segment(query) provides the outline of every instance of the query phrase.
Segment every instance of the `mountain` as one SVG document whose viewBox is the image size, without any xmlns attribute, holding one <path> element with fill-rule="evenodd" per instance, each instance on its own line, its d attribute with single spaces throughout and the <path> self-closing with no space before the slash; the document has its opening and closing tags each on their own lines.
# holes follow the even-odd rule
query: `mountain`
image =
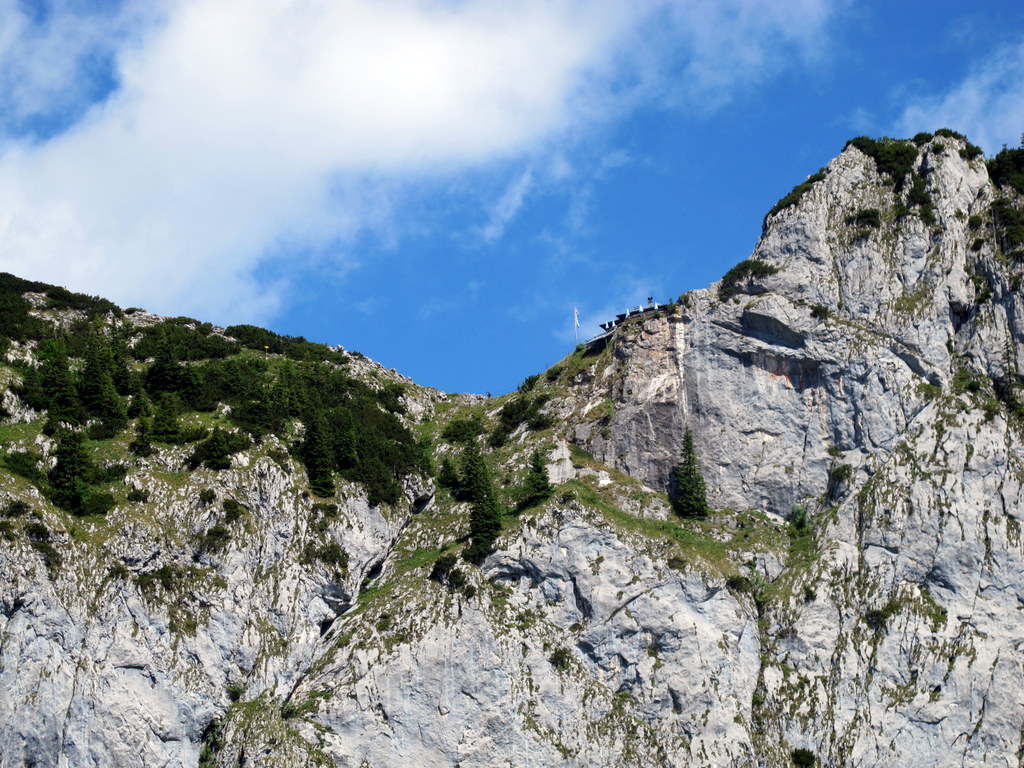
<svg viewBox="0 0 1024 768">
<path fill-rule="evenodd" d="M 5 351 L 0 501 L 0 766 L 700 766 L 1019 766 L 1024 754 L 1024 605 L 1022 340 L 1024 336 L 1024 150 L 1005 150 L 989 162 L 961 135 L 944 130 L 908 141 L 859 139 L 771 208 L 754 253 L 710 287 L 633 316 L 505 397 L 491 399 L 425 389 L 358 355 L 244 325 L 222 329 L 188 318 L 169 319 L 7 275 L 0 279 L 0 323 Z M 674 511 L 689 433 L 712 513 L 685 518 Z"/>
</svg>

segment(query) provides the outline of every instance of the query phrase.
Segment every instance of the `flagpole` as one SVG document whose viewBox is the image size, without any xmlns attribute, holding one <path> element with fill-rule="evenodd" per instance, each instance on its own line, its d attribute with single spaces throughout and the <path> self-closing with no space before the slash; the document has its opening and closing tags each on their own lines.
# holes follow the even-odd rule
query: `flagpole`
<svg viewBox="0 0 1024 768">
<path fill-rule="evenodd" d="M 579 345 L 578 337 L 579 321 L 579 315 L 578 308 L 575 304 L 573 310 L 574 332 L 575 346 Z"/>
</svg>

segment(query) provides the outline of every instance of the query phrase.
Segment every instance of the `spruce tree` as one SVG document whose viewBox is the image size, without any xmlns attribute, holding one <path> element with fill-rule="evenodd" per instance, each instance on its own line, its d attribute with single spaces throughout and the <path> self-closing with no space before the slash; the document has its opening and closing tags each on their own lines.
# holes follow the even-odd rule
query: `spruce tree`
<svg viewBox="0 0 1024 768">
<path fill-rule="evenodd" d="M 437 477 L 438 484 L 456 494 L 460 488 L 462 483 L 454 464 L 449 457 L 445 457 L 442 461 Z"/>
<path fill-rule="evenodd" d="M 159 441 L 172 443 L 177 441 L 181 436 L 181 427 L 178 421 L 178 415 L 180 411 L 180 402 L 174 394 L 164 393 L 160 395 L 152 422 L 150 434 L 152 438 Z"/>
<path fill-rule="evenodd" d="M 323 416 L 319 414 L 312 414 L 307 420 L 304 438 L 300 448 L 300 455 L 306 467 L 311 491 L 318 496 L 325 497 L 332 496 L 335 491 L 332 472 L 333 458 L 327 441 L 327 428 Z"/>
<path fill-rule="evenodd" d="M 675 495 L 672 501 L 674 509 L 680 516 L 688 518 L 705 518 L 710 510 L 706 496 L 706 487 L 694 446 L 692 431 L 687 427 L 684 437 L 681 462 L 674 471 Z"/>
<path fill-rule="evenodd" d="M 550 498 L 553 491 L 548 475 L 544 458 L 540 451 L 536 450 L 531 455 L 527 474 L 524 484 L 523 497 L 519 505 L 520 509 L 526 509 L 541 503 Z"/>
<path fill-rule="evenodd" d="M 47 400 L 47 408 L 50 422 L 54 424 L 61 422 L 76 424 L 80 421 L 82 408 L 70 369 L 66 348 L 62 342 L 55 340 L 49 340 L 42 345 L 40 352 L 42 363 L 39 373 L 39 379 L 42 390 Z"/>
<path fill-rule="evenodd" d="M 114 383 L 114 361 L 109 347 L 101 336 L 94 336 L 90 341 L 86 356 L 85 365 L 80 381 L 79 392 L 83 405 L 90 416 L 122 422 L 125 417 L 125 409 Z"/>
<path fill-rule="evenodd" d="M 50 475 L 54 503 L 66 510 L 77 514 L 82 512 L 93 469 L 85 449 L 83 435 L 75 431 L 66 430 L 59 433 L 55 450 L 56 464 Z"/>
<path fill-rule="evenodd" d="M 467 549 L 465 555 L 468 560 L 479 560 L 489 553 L 501 532 L 502 511 L 495 494 L 486 463 L 475 442 L 466 446 L 463 456 L 463 486 L 471 505 L 469 527 L 470 545 Z"/>
</svg>

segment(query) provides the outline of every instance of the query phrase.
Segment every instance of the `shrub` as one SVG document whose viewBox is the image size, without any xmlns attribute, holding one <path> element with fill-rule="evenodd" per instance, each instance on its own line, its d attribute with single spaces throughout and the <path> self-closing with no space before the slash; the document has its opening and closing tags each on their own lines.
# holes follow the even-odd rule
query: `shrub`
<svg viewBox="0 0 1024 768">
<path fill-rule="evenodd" d="M 876 631 L 883 631 L 892 617 L 899 612 L 901 605 L 900 601 L 896 599 L 891 599 L 882 608 L 869 610 L 865 613 L 864 618 L 867 624 Z"/>
<path fill-rule="evenodd" d="M 968 225 L 969 229 L 974 230 L 978 229 L 982 226 L 984 219 L 979 215 L 971 215 L 968 219 Z"/>
<path fill-rule="evenodd" d="M 830 309 L 826 306 L 819 304 L 815 304 L 811 306 L 811 314 L 814 319 L 823 320 L 830 318 L 831 313 Z"/>
<path fill-rule="evenodd" d="M 806 505 L 801 504 L 793 507 L 791 521 L 793 527 L 796 532 L 801 533 L 807 531 L 809 524 L 809 517 Z"/>
<path fill-rule="evenodd" d="M 94 491 L 87 494 L 84 499 L 81 510 L 81 514 L 92 516 L 101 516 L 106 514 L 117 505 L 114 497 L 111 493 L 102 491 Z"/>
<path fill-rule="evenodd" d="M 232 703 L 239 701 L 245 690 L 245 684 L 241 682 L 235 682 L 227 684 L 225 691 L 228 698 Z"/>
<path fill-rule="evenodd" d="M 934 213 L 934 207 L 931 195 L 927 192 L 925 182 L 923 178 L 914 174 L 913 181 L 908 197 L 911 204 L 919 208 L 919 216 L 926 224 L 934 224 L 936 220 Z"/>
<path fill-rule="evenodd" d="M 92 440 L 105 440 L 115 438 L 125 427 L 127 423 L 124 419 L 108 418 L 93 422 L 90 424 L 87 430 L 88 437 Z"/>
<path fill-rule="evenodd" d="M 999 188 L 1011 187 L 1024 195 L 1024 148 L 1018 149 L 1003 149 L 993 158 L 987 162 L 988 172 L 993 183 Z"/>
<path fill-rule="evenodd" d="M 803 748 L 793 749 L 791 754 L 792 760 L 794 765 L 800 768 L 810 768 L 815 765 L 816 759 L 814 753 L 811 751 Z"/>
<path fill-rule="evenodd" d="M 199 500 L 202 505 L 207 505 L 213 502 L 216 498 L 216 494 L 214 490 L 209 488 L 203 488 L 199 494 Z"/>
<path fill-rule="evenodd" d="M 230 468 L 231 462 L 230 456 L 245 449 L 252 444 L 248 435 L 240 432 L 228 432 L 216 426 L 208 437 L 197 445 L 193 452 L 187 460 L 186 464 L 191 469 L 196 469 L 201 465 L 214 470 L 222 470 Z"/>
<path fill-rule="evenodd" d="M 335 541 L 330 541 L 322 545 L 318 546 L 312 543 L 307 544 L 303 553 L 305 563 L 312 564 L 318 562 L 333 569 L 337 574 L 344 574 L 348 572 L 349 558 L 345 549 Z"/>
<path fill-rule="evenodd" d="M 129 502 L 147 502 L 150 496 L 150 491 L 146 489 L 132 488 L 127 493 L 126 497 Z"/>
<path fill-rule="evenodd" d="M 214 552 L 222 550 L 226 548 L 231 539 L 230 531 L 221 524 L 215 524 L 204 533 L 200 539 L 199 544 L 199 550 L 202 552 Z"/>
<path fill-rule="evenodd" d="M 449 574 L 455 566 L 457 559 L 454 554 L 446 554 L 441 556 L 435 561 L 429 576 L 430 579 L 439 583 L 446 584 Z"/>
<path fill-rule="evenodd" d="M 864 228 L 877 228 L 881 226 L 881 215 L 878 209 L 871 208 L 861 210 L 856 213 L 851 215 L 846 218 L 846 225 L 853 226 Z"/>
<path fill-rule="evenodd" d="M 41 458 L 38 454 L 31 452 L 16 452 L 6 454 L 3 460 L 6 467 L 12 472 L 24 478 L 35 485 L 39 485 L 44 480 L 44 476 L 39 467 L 38 463 Z"/>
<path fill-rule="evenodd" d="M 572 654 L 566 647 L 560 647 L 555 649 L 549 658 L 549 662 L 557 669 L 564 669 L 568 667 L 572 660 Z"/>
<path fill-rule="evenodd" d="M 517 390 L 520 394 L 525 394 L 533 390 L 539 379 L 539 374 L 535 374 L 529 376 L 518 385 Z"/>
<path fill-rule="evenodd" d="M 782 198 L 768 211 L 763 220 L 763 229 L 767 227 L 767 223 L 770 218 L 779 212 L 794 205 L 812 188 L 815 183 L 824 180 L 826 173 L 824 169 L 810 176 L 802 183 L 794 187 L 787 195 Z"/>
<path fill-rule="evenodd" d="M 933 134 L 925 132 L 920 132 L 911 139 L 913 143 L 919 147 L 924 145 L 928 143 L 933 138 Z"/>
<path fill-rule="evenodd" d="M 21 500 L 12 500 L 0 512 L 0 516 L 11 518 L 21 517 L 27 514 L 31 511 L 31 507 L 25 502 Z"/>
<path fill-rule="evenodd" d="M 918 151 L 916 146 L 910 142 L 885 138 L 877 140 L 862 136 L 848 141 L 846 147 L 853 146 L 873 159 L 877 170 L 880 174 L 889 176 L 894 183 L 897 191 L 902 188 L 905 177 L 912 172 L 913 165 L 917 158 Z"/>
<path fill-rule="evenodd" d="M 462 419 L 455 419 L 448 423 L 442 433 L 442 438 L 449 443 L 461 443 L 466 444 L 476 439 L 484 430 L 483 420 L 480 414 L 474 414 L 473 416 Z"/>
<path fill-rule="evenodd" d="M 726 272 L 721 281 L 718 291 L 719 301 L 725 301 L 738 293 L 749 290 L 750 282 L 754 279 L 767 277 L 778 272 L 779 268 L 758 259 L 751 258 L 739 263 Z"/>
<path fill-rule="evenodd" d="M 236 500 L 231 498 L 224 500 L 222 505 L 225 512 L 224 522 L 230 524 L 240 519 L 248 513 L 248 508 Z"/>
</svg>

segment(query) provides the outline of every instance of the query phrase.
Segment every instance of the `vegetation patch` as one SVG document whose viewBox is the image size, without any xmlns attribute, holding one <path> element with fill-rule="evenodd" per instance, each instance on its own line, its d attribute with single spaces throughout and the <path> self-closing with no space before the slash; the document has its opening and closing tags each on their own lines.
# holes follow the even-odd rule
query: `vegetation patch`
<svg viewBox="0 0 1024 768">
<path fill-rule="evenodd" d="M 877 228 L 881 226 L 881 214 L 879 210 L 874 208 L 862 209 L 846 218 L 846 225 L 864 229 Z"/>
<path fill-rule="evenodd" d="M 778 272 L 779 268 L 761 260 L 752 258 L 743 261 L 733 267 L 724 274 L 718 289 L 718 296 L 720 301 L 725 301 L 739 293 L 749 292 L 751 282 L 755 279 L 765 278 Z"/>
<path fill-rule="evenodd" d="M 848 140 L 846 147 L 853 146 L 868 156 L 872 158 L 879 173 L 889 177 L 894 183 L 896 191 L 902 189 L 906 176 L 911 173 L 918 154 L 918 149 L 912 142 L 885 138 L 877 140 L 864 136 Z"/>
<path fill-rule="evenodd" d="M 781 211 L 797 204 L 802 197 L 812 188 L 814 184 L 825 179 L 826 175 L 825 169 L 821 169 L 820 171 L 810 176 L 803 182 L 795 187 L 785 196 L 778 201 L 768 212 L 765 216 L 763 222 L 763 229 L 766 229 L 768 220 L 776 214 Z"/>
</svg>

